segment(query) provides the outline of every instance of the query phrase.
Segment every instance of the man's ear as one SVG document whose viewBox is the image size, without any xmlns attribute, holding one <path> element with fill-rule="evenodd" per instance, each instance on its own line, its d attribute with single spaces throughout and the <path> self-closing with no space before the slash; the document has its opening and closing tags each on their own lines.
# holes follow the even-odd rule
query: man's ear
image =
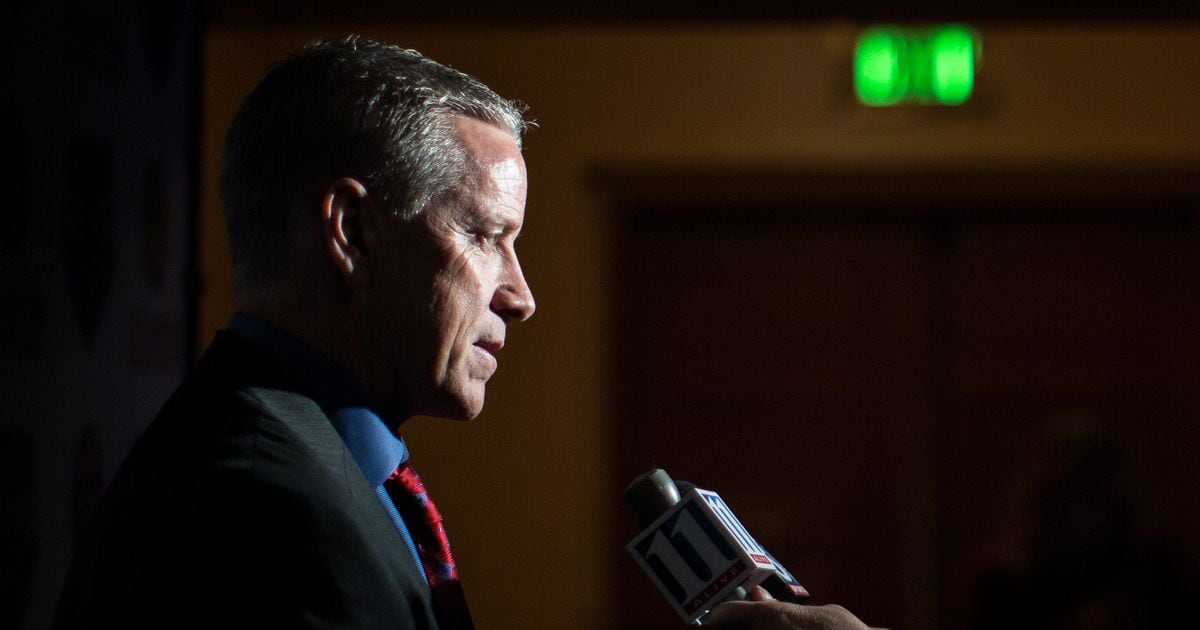
<svg viewBox="0 0 1200 630">
<path fill-rule="evenodd" d="M 333 183 L 327 190 L 322 201 L 322 222 L 324 230 L 324 242 L 335 266 L 350 287 L 362 286 L 367 280 L 366 257 L 368 253 L 364 231 L 369 220 L 366 214 L 372 211 L 366 188 L 361 182 L 352 178 L 342 178 Z"/>
</svg>

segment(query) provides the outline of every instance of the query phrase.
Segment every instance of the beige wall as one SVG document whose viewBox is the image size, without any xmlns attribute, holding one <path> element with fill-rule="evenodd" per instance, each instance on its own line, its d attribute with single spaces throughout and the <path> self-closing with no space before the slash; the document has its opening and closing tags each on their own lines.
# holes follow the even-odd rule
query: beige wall
<svg viewBox="0 0 1200 630">
<path fill-rule="evenodd" d="M 607 209 L 591 181 L 596 167 L 796 170 L 1057 167 L 1196 171 L 1200 164 L 1200 27 L 984 27 L 985 59 L 973 103 L 959 109 L 867 109 L 852 102 L 848 72 L 855 29 L 846 23 L 804 27 L 518 28 L 495 29 L 415 28 L 384 24 L 361 29 L 223 30 L 206 33 L 202 135 L 200 344 L 204 345 L 231 314 L 230 270 L 215 185 L 220 141 L 238 103 L 269 64 L 311 37 L 356 32 L 412 47 L 479 77 L 505 95 L 526 101 L 540 126 L 526 138 L 531 187 L 522 258 L 539 303 L 537 316 L 512 330 L 483 415 L 468 425 L 419 419 L 405 429 L 419 466 L 442 504 L 480 628 L 598 628 L 607 626 L 613 566 L 622 559 L 624 540 L 611 540 L 611 511 L 621 492 L 609 476 L 609 261 Z"/>
</svg>

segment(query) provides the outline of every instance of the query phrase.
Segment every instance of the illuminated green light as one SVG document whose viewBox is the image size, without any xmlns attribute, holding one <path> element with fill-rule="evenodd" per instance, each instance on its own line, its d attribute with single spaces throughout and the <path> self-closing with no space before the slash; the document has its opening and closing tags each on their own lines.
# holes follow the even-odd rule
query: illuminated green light
<svg viewBox="0 0 1200 630">
<path fill-rule="evenodd" d="M 966 101 L 973 91 L 978 58 L 982 48 L 973 30 L 961 26 L 943 26 L 921 30 L 883 27 L 869 29 L 860 37 L 855 51 L 854 80 L 856 94 L 862 103 L 872 106 L 883 106 L 906 102 L 958 105 Z"/>
<path fill-rule="evenodd" d="M 904 44 L 903 38 L 885 29 L 879 29 L 865 34 L 859 40 L 855 58 L 855 84 L 860 99 L 865 103 L 871 105 L 886 105 L 898 102 L 907 89 L 907 64 L 902 63 Z"/>
<path fill-rule="evenodd" d="M 933 72 L 932 90 L 934 98 L 942 104 L 955 105 L 965 102 L 973 91 L 975 68 L 974 62 L 975 52 L 974 40 L 970 32 L 961 27 L 944 27 L 933 32 L 929 39 Z"/>
</svg>

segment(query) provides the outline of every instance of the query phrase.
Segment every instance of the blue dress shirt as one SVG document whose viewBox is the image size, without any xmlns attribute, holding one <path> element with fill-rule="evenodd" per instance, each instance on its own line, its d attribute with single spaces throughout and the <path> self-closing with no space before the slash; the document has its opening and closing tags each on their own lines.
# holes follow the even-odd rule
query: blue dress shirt
<svg viewBox="0 0 1200 630">
<path fill-rule="evenodd" d="M 294 374 L 303 394 L 312 398 L 324 411 L 379 499 L 411 553 L 421 575 L 425 575 L 423 566 L 409 531 L 383 486 L 384 482 L 400 463 L 407 461 L 408 453 L 405 443 L 388 428 L 376 411 L 370 395 L 357 380 L 318 351 L 273 325 L 243 313 L 236 313 L 230 322 L 228 331 L 265 350 Z"/>
</svg>

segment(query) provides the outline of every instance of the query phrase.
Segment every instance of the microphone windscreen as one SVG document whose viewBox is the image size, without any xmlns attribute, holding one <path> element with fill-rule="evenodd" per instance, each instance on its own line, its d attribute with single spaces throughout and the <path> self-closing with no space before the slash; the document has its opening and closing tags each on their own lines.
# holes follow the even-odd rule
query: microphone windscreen
<svg viewBox="0 0 1200 630">
<path fill-rule="evenodd" d="M 628 485 L 625 491 L 625 499 L 637 519 L 640 528 L 644 528 L 679 502 L 681 494 L 676 484 L 663 469 L 654 469 L 641 475 Z"/>
</svg>

